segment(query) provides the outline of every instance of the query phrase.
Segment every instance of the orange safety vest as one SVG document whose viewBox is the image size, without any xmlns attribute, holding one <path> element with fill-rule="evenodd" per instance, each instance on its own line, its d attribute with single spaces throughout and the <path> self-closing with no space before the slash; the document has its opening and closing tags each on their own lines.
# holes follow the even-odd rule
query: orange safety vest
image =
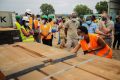
<svg viewBox="0 0 120 80">
<path fill-rule="evenodd" d="M 38 28 L 39 24 L 38 26 L 39 22 L 38 20 L 34 20 L 34 28 L 37 29 L 38 29 Z"/>
<path fill-rule="evenodd" d="M 51 21 L 50 24 L 52 28 L 54 25 L 54 21 Z"/>
<path fill-rule="evenodd" d="M 32 17 L 29 18 L 30 29 L 32 29 L 33 21 Z"/>
<path fill-rule="evenodd" d="M 98 45 L 97 41 L 98 37 L 96 34 L 89 34 L 90 41 L 89 44 L 84 40 L 80 40 L 80 44 L 84 52 L 85 51 L 90 49 L 94 49 L 100 46 Z M 112 49 L 106 44 L 105 48 L 102 49 L 98 51 L 91 52 L 90 54 L 94 54 L 98 56 L 109 58 L 112 58 Z"/>
<path fill-rule="evenodd" d="M 46 28 L 45 25 L 42 24 L 40 25 L 40 30 L 41 30 L 41 32 L 43 35 L 46 35 L 47 37 L 46 39 L 51 39 L 52 38 L 52 35 L 51 34 L 49 34 L 49 31 L 50 31 L 51 27 L 50 24 L 46 24 Z M 41 38 L 43 39 L 43 36 L 41 35 Z M 49 35 L 48 34 L 49 34 Z M 47 36 L 48 35 L 48 36 Z"/>
</svg>

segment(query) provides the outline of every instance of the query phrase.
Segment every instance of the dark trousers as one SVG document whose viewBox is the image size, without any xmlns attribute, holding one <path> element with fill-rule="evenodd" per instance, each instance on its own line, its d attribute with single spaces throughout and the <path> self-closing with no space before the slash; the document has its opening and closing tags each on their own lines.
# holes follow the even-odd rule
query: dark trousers
<svg viewBox="0 0 120 80">
<path fill-rule="evenodd" d="M 51 40 L 52 39 L 42 39 L 43 44 L 50 46 L 52 46 L 52 44 L 50 43 L 52 43 Z"/>
<path fill-rule="evenodd" d="M 114 37 L 113 48 L 115 48 L 117 42 L 117 49 L 119 49 L 120 43 L 120 34 L 116 34 L 118 35 L 114 35 Z"/>
<path fill-rule="evenodd" d="M 50 44 L 52 47 L 53 38 L 53 34 L 52 37 L 50 40 L 51 40 L 51 44 Z"/>
</svg>

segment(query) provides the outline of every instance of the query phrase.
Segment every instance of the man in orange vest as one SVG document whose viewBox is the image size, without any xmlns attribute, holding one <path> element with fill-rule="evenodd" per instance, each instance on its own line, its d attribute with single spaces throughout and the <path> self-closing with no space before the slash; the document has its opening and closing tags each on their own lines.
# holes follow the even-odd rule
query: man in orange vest
<svg viewBox="0 0 120 80">
<path fill-rule="evenodd" d="M 75 53 L 80 49 L 78 48 L 82 48 L 84 52 L 84 54 L 89 54 L 87 53 L 92 54 L 99 56 L 108 58 L 112 58 L 112 49 L 106 44 L 104 40 L 97 35 L 95 34 L 88 34 L 88 31 L 86 27 L 79 27 L 77 30 L 77 32 L 79 36 L 80 40 L 77 46 L 70 52 Z"/>
<path fill-rule="evenodd" d="M 38 21 L 36 16 L 33 14 L 32 15 L 32 29 L 34 33 L 34 35 L 33 36 L 36 42 L 40 43 L 39 30 L 40 26 L 39 21 Z"/>
<path fill-rule="evenodd" d="M 50 16 L 48 20 L 50 25 L 51 25 L 52 33 L 51 44 L 52 46 L 53 38 L 53 34 L 56 32 L 53 32 L 54 24 L 54 22 L 52 18 Z"/>
<path fill-rule="evenodd" d="M 43 15 L 42 18 L 42 24 L 40 24 L 40 33 L 42 40 L 43 44 L 50 46 L 52 46 L 52 40 L 51 42 L 52 35 L 52 31 L 51 33 L 52 29 L 51 31 L 51 26 L 48 22 L 47 24 L 48 20 L 48 17 L 45 15 Z"/>
</svg>

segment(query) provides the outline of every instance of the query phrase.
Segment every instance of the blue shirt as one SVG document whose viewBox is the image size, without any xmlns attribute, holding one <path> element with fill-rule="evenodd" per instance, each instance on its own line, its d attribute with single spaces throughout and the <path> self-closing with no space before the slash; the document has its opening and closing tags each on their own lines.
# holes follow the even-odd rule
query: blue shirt
<svg viewBox="0 0 120 80">
<path fill-rule="evenodd" d="M 98 28 L 98 25 L 96 23 L 92 22 L 90 26 L 86 23 L 83 23 L 82 26 L 86 27 L 88 29 L 88 33 L 95 33 L 97 28 Z"/>
</svg>

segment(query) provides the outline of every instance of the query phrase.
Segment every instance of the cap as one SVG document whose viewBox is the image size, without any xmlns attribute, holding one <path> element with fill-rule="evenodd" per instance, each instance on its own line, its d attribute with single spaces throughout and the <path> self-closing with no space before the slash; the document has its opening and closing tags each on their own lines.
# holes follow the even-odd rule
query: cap
<svg viewBox="0 0 120 80">
<path fill-rule="evenodd" d="M 26 9 L 26 11 L 25 12 L 29 14 L 33 14 L 32 13 L 30 9 Z"/>
</svg>

